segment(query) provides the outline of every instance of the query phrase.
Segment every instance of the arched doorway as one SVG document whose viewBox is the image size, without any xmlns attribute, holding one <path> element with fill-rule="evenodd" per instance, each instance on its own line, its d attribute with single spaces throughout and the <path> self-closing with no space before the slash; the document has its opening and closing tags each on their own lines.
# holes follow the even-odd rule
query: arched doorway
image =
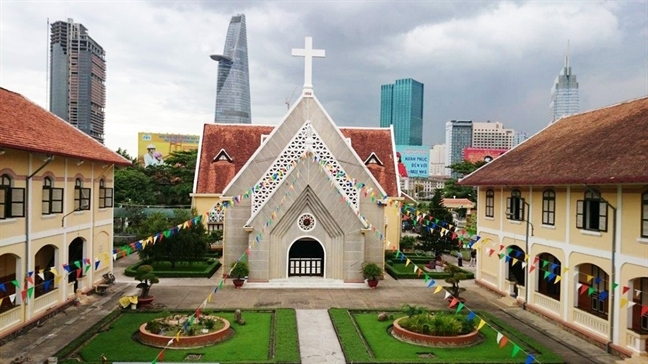
<svg viewBox="0 0 648 364">
<path fill-rule="evenodd" d="M 68 264 L 70 272 L 68 274 L 68 283 L 75 282 L 74 288 L 75 292 L 79 288 L 77 279 L 83 277 L 83 261 L 84 243 L 84 239 L 80 237 L 76 237 L 69 245 L 68 250 Z"/>
<path fill-rule="evenodd" d="M 35 298 L 41 296 L 50 290 L 55 288 L 55 279 L 54 275 L 51 271 L 51 268 L 55 267 L 56 263 L 55 263 L 57 248 L 52 245 L 46 245 L 37 252 L 35 256 L 35 272 L 37 272 L 34 279 L 35 293 Z"/>
<path fill-rule="evenodd" d="M 288 263 L 288 277 L 303 276 L 314 277 L 324 277 L 324 263 L 325 257 L 322 245 L 316 240 L 309 238 L 304 238 L 294 242 L 289 250 Z"/>
<path fill-rule="evenodd" d="M 507 278 L 509 281 L 513 281 L 517 283 L 517 285 L 525 287 L 525 271 L 521 264 L 524 262 L 525 253 L 520 247 L 515 245 L 512 245 L 507 248 L 507 254 L 505 260 L 507 264 Z"/>
<path fill-rule="evenodd" d="M 15 301 L 13 301 L 9 298 L 13 295 L 17 293 L 16 286 L 11 282 L 17 279 L 17 269 L 19 265 L 19 258 L 13 254 L 8 253 L 6 254 L 0 255 L 0 283 L 4 284 L 4 289 L 0 290 L 0 314 L 5 312 L 14 308 L 19 304 L 18 297 L 14 296 Z M 17 296 L 20 296 L 19 292 Z"/>
<path fill-rule="evenodd" d="M 603 269 L 596 265 L 588 263 L 577 265 L 578 278 L 576 283 L 580 286 L 578 293 L 578 298 L 576 304 L 578 308 L 588 313 L 607 320 L 609 311 L 609 288 L 611 284 L 609 280 L 609 275 Z"/>
<path fill-rule="evenodd" d="M 560 301 L 561 291 L 561 285 L 559 280 L 556 284 L 556 279 L 561 273 L 561 261 L 550 253 L 543 253 L 539 255 L 539 265 L 536 271 L 537 279 L 537 284 L 536 289 L 539 293 L 554 299 Z"/>
</svg>

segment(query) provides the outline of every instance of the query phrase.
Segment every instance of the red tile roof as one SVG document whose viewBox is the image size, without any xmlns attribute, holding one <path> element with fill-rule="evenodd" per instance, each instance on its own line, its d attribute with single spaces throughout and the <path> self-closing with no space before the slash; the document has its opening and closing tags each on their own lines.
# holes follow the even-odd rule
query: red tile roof
<svg viewBox="0 0 648 364">
<path fill-rule="evenodd" d="M 461 185 L 550 185 L 583 184 L 648 183 L 648 97 L 643 98 L 561 119 L 518 146 L 461 180 Z"/>
<path fill-rule="evenodd" d="M 199 166 L 196 187 L 196 193 L 221 193 L 227 185 L 259 147 L 261 143 L 261 135 L 269 135 L 275 127 L 244 124 L 205 124 L 202 137 Z M 362 129 L 340 128 L 343 135 L 351 140 L 352 146 L 362 161 L 366 160 L 373 151 L 384 166 L 370 165 L 369 169 L 379 183 L 389 196 L 397 196 L 398 190 L 394 162 L 392 139 L 390 128 Z M 231 164 L 226 161 L 211 162 L 223 148 L 233 160 Z"/>
<path fill-rule="evenodd" d="M 0 87 L 0 147 L 81 159 L 109 163 L 126 166 L 132 163 L 114 152 L 70 124 L 19 94 Z"/>
</svg>

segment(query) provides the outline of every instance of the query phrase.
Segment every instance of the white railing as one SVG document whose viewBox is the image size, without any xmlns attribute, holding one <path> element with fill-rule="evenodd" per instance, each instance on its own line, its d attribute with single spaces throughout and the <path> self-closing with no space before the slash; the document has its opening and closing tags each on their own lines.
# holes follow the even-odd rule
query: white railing
<svg viewBox="0 0 648 364">
<path fill-rule="evenodd" d="M 534 304 L 535 304 L 555 314 L 560 316 L 560 302 L 554 299 L 539 293 L 534 293 Z"/>
<path fill-rule="evenodd" d="M 9 327 L 21 322 L 20 315 L 21 310 L 20 306 L 15 308 L 1 314 L 0 315 L 0 332 Z"/>
<path fill-rule="evenodd" d="M 602 319 L 585 312 L 577 308 L 573 308 L 573 314 L 574 322 L 582 326 L 591 330 L 595 333 L 599 335 L 604 337 L 608 337 L 609 333 L 609 325 L 608 321 Z"/>
<path fill-rule="evenodd" d="M 497 288 L 499 288 L 497 277 L 490 274 L 491 273 L 483 272 L 482 270 L 481 278 L 486 282 Z"/>
<path fill-rule="evenodd" d="M 75 290 L 74 289 L 74 282 L 69 282 L 67 288 L 67 297 L 70 298 L 75 296 L 76 294 Z"/>
<path fill-rule="evenodd" d="M 84 290 L 82 289 L 90 287 L 89 282 L 88 284 L 89 278 L 88 276 L 84 276 L 78 279 L 78 288 Z"/>
<path fill-rule="evenodd" d="M 34 309 L 33 313 L 37 313 L 52 306 L 56 305 L 58 302 L 59 290 L 54 290 L 33 300 Z"/>
<path fill-rule="evenodd" d="M 523 301 L 525 301 L 526 297 L 526 288 L 523 286 L 518 285 L 517 288 L 518 292 L 517 299 Z"/>
<path fill-rule="evenodd" d="M 635 332 L 628 329 L 626 332 L 626 343 L 627 347 L 634 351 L 638 353 L 642 353 L 646 352 L 646 340 L 648 339 L 648 335 L 641 335 Z"/>
</svg>

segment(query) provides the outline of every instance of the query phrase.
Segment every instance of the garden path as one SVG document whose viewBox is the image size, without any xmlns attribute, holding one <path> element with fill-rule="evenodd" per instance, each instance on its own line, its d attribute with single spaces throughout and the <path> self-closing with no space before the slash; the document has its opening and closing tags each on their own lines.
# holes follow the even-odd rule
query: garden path
<svg viewBox="0 0 648 364">
<path fill-rule="evenodd" d="M 312 310 L 296 309 L 296 315 L 301 359 L 301 363 L 306 364 L 339 363 L 345 363 L 345 358 L 338 340 L 327 310 L 323 309 L 317 310 Z"/>
</svg>

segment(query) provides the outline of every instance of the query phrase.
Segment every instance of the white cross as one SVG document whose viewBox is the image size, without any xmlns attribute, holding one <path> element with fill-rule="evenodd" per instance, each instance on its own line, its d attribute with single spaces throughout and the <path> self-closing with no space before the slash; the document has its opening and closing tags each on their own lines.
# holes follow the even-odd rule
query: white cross
<svg viewBox="0 0 648 364">
<path fill-rule="evenodd" d="M 312 37 L 305 37 L 305 49 L 292 49 L 292 56 L 298 56 L 305 57 L 305 77 L 304 90 L 312 90 L 313 87 L 312 82 L 312 63 L 313 57 L 325 57 L 325 50 L 313 49 L 312 44 Z"/>
</svg>

